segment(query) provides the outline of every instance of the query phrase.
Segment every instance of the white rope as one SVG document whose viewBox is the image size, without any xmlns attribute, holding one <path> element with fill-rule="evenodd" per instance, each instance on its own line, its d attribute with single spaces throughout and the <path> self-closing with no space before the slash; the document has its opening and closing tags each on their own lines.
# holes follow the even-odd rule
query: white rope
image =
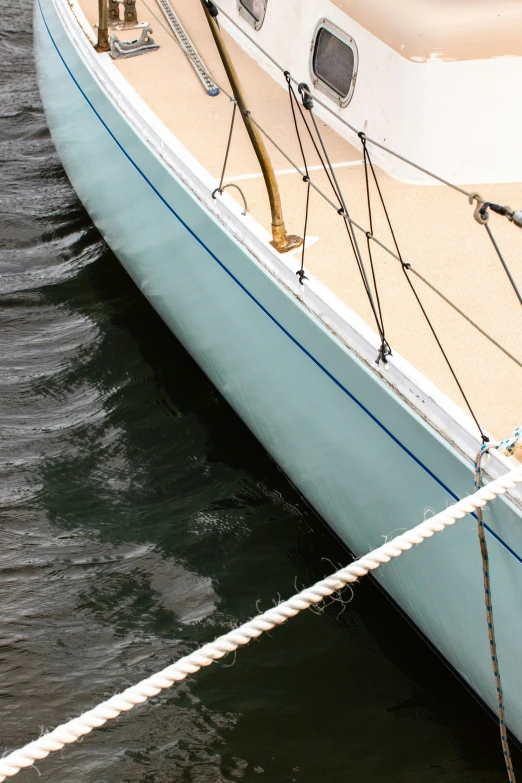
<svg viewBox="0 0 522 783">
<path fill-rule="evenodd" d="M 522 464 L 502 477 L 491 482 L 476 492 L 407 532 L 400 535 L 339 571 L 276 606 L 183 658 L 154 675 L 145 679 L 78 717 L 63 724 L 20 749 L 10 753 L 0 760 L 0 783 L 41 759 L 71 743 L 134 707 L 212 663 L 270 630 L 351 583 L 430 537 L 495 498 L 522 481 Z"/>
</svg>

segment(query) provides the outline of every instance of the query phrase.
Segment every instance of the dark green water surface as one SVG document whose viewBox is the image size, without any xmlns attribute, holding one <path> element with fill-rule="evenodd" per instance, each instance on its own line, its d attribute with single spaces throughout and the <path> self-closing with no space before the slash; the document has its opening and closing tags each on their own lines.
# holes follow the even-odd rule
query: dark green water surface
<svg viewBox="0 0 522 783">
<path fill-rule="evenodd" d="M 68 183 L 50 139 L 38 94 L 32 57 L 31 7 L 20 0 L 5 0 L 1 9 L 3 30 L 0 65 L 0 752 L 10 750 L 159 669 L 351 558 L 310 510 L 145 301 L 101 239 Z M 321 612 L 306 612 L 274 632 L 37 765 L 43 781 L 58 783 L 211 783 L 230 781 L 285 783 L 406 781 L 491 783 L 505 780 L 496 726 L 367 578 L 342 603 L 332 602 Z M 37 771 L 28 769 L 16 780 L 37 781 Z"/>
</svg>

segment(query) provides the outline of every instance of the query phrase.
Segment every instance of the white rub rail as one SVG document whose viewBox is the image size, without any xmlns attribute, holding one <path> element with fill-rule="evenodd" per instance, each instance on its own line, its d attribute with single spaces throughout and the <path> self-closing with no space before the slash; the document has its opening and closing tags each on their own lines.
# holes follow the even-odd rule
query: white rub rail
<svg viewBox="0 0 522 783">
<path fill-rule="evenodd" d="M 347 566 L 242 625 L 135 685 L 48 733 L 0 759 L 0 783 L 27 767 L 70 744 L 116 717 L 198 671 L 277 626 L 363 576 L 440 531 L 522 482 L 522 464 L 484 487 L 410 530 L 400 535 Z"/>
</svg>

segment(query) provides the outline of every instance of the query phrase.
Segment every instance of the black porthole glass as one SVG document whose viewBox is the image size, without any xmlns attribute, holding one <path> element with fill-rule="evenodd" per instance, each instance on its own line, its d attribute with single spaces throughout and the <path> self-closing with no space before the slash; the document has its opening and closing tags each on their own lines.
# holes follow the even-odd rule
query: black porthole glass
<svg viewBox="0 0 522 783">
<path fill-rule="evenodd" d="M 266 10 L 267 0 L 238 0 L 239 9 L 242 16 L 246 17 L 255 28 L 259 29 L 264 19 Z"/>
<path fill-rule="evenodd" d="M 313 57 L 313 69 L 317 78 L 323 82 L 343 100 L 347 98 L 351 90 L 355 63 L 354 51 L 351 47 L 325 28 L 321 27 L 318 32 L 316 38 Z"/>
</svg>

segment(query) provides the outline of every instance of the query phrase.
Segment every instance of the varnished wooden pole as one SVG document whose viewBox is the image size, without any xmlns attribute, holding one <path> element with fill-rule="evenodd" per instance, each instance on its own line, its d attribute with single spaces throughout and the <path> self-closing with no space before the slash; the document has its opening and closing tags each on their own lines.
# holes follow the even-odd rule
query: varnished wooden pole
<svg viewBox="0 0 522 783">
<path fill-rule="evenodd" d="M 110 50 L 108 35 L 108 7 L 107 0 L 98 0 L 99 9 L 98 32 L 98 40 L 95 49 L 99 52 L 105 52 Z"/>
<path fill-rule="evenodd" d="M 272 245 L 281 253 L 289 251 L 301 246 L 303 241 L 299 236 L 287 235 L 282 212 L 281 199 L 273 167 L 261 134 L 256 125 L 252 122 L 245 94 L 225 43 L 217 19 L 217 10 L 212 3 L 207 4 L 206 0 L 201 0 L 209 25 L 230 83 L 236 101 L 260 165 L 266 186 L 270 203 L 272 231 Z"/>
</svg>

